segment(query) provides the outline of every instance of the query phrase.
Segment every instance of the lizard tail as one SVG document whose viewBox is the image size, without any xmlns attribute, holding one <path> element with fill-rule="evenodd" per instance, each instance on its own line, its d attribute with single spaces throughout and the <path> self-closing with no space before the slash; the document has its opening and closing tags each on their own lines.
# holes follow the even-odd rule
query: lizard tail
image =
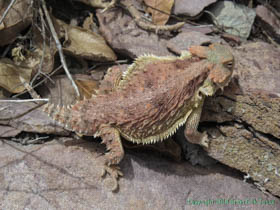
<svg viewBox="0 0 280 210">
<path fill-rule="evenodd" d="M 76 132 L 77 134 L 86 135 L 91 135 L 95 134 L 95 133 L 92 128 L 86 123 L 83 114 L 85 114 L 79 110 L 80 105 L 78 101 L 77 103 L 73 105 L 63 106 L 55 105 L 51 103 L 44 105 L 44 110 L 48 115 L 50 117 L 67 130 Z"/>
<path fill-rule="evenodd" d="M 73 130 L 73 126 L 71 122 L 72 117 L 70 113 L 71 113 L 71 106 L 65 106 L 55 105 L 51 103 L 44 104 L 43 111 L 47 113 L 49 117 L 50 117 L 57 122 L 62 126 L 68 130 Z"/>
<path fill-rule="evenodd" d="M 76 105 L 79 104 L 79 101 L 75 103 L 77 104 L 65 106 L 55 105 L 52 103 L 48 103 L 44 105 L 43 106 L 43 111 L 47 113 L 49 117 L 50 117 L 54 120 L 60 125 L 66 129 L 71 131 L 75 131 L 77 133 L 83 133 L 87 134 L 92 129 L 85 129 L 85 123 L 80 119 L 82 119 L 81 114 L 83 113 L 78 111 L 80 110 L 74 109 L 72 108 Z M 38 99 L 42 98 L 32 89 L 32 88 L 23 78 L 20 78 L 25 87 L 33 98 Z"/>
</svg>

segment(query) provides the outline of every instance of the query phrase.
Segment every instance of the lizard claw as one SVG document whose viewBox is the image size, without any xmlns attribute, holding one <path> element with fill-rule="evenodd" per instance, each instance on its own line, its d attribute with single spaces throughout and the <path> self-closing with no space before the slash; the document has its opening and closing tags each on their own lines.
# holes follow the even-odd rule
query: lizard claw
<svg viewBox="0 0 280 210">
<path fill-rule="evenodd" d="M 202 133 L 202 136 L 200 141 L 200 145 L 201 145 L 206 148 L 210 147 L 209 146 L 209 139 L 206 131 Z"/>
<path fill-rule="evenodd" d="M 118 177 L 123 176 L 123 174 L 120 169 L 120 167 L 113 165 L 107 166 L 109 165 L 104 165 L 103 171 L 102 172 L 101 177 L 103 177 L 107 174 L 110 175 L 114 183 L 112 189 L 111 189 L 113 192 L 117 190 L 118 188 Z"/>
</svg>

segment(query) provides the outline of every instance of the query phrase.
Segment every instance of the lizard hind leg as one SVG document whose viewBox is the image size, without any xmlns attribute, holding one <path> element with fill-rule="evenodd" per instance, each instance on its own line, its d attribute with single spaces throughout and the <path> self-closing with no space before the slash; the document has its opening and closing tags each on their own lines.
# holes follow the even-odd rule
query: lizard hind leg
<svg viewBox="0 0 280 210">
<path fill-rule="evenodd" d="M 106 144 L 106 147 L 108 151 L 105 155 L 105 162 L 103 171 L 102 176 L 105 176 L 106 174 L 110 175 L 114 182 L 114 184 L 112 188 L 112 191 L 116 191 L 118 188 L 118 177 L 123 175 L 118 165 L 123 158 L 124 156 L 124 152 L 123 147 L 121 141 L 120 135 L 118 130 L 112 127 L 108 126 L 103 126 L 100 130 L 100 135 L 102 139 L 102 143 Z"/>
</svg>

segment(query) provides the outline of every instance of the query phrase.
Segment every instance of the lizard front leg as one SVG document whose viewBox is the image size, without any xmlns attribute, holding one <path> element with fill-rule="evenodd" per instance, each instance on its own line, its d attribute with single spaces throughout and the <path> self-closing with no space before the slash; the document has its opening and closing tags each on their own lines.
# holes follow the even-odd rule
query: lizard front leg
<svg viewBox="0 0 280 210">
<path fill-rule="evenodd" d="M 206 96 L 202 95 L 198 97 L 201 97 L 196 108 L 194 108 L 192 112 L 188 118 L 186 122 L 184 134 L 188 141 L 189 141 L 192 143 L 201 145 L 204 147 L 208 148 L 209 144 L 209 141 L 208 136 L 206 132 L 201 133 L 197 131 L 198 126 L 199 124 L 203 106 L 204 101 L 205 97 Z"/>
<path fill-rule="evenodd" d="M 206 148 L 208 148 L 209 144 L 209 140 L 208 136 L 206 132 L 201 133 L 197 131 L 198 126 L 200 121 L 202 110 L 204 102 L 206 96 L 210 96 L 214 95 L 216 88 L 214 84 L 213 84 L 211 80 L 207 79 L 204 83 L 202 87 L 200 87 L 196 94 L 195 99 L 196 106 L 194 107 L 192 112 L 188 118 L 186 124 L 184 133 L 186 138 L 192 143 L 201 145 Z"/>
<path fill-rule="evenodd" d="M 118 177 L 123 175 L 118 165 L 123 158 L 124 156 L 124 152 L 123 147 L 121 141 L 120 135 L 118 130 L 112 127 L 106 125 L 101 127 L 100 131 L 100 135 L 102 139 L 102 143 L 106 144 L 106 147 L 108 151 L 105 155 L 105 163 L 102 175 L 103 177 L 106 173 L 111 176 L 114 182 L 114 186 L 112 187 L 112 191 L 113 191 L 117 190 L 118 186 Z"/>
<path fill-rule="evenodd" d="M 99 90 L 97 92 L 101 94 L 105 94 L 113 91 L 116 90 L 119 84 L 121 79 L 122 79 L 123 70 L 118 66 L 114 66 L 110 68 L 107 71 L 106 75 L 105 75 L 103 80 L 101 81 L 100 82 Z"/>
</svg>

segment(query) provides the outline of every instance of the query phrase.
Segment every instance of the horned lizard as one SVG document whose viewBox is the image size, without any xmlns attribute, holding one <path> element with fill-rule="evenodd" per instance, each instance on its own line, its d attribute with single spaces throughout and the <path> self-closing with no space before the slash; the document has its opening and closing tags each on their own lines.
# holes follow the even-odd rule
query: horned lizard
<svg viewBox="0 0 280 210">
<path fill-rule="evenodd" d="M 145 55 L 137 58 L 119 78 L 114 73 L 112 77 L 108 76 L 107 80 L 114 83 L 113 88 L 109 91 L 94 95 L 89 99 L 79 100 L 76 104 L 69 106 L 56 107 L 52 104 L 45 105 L 45 110 L 54 119 L 68 129 L 84 135 L 100 136 L 108 151 L 105 155 L 106 162 L 104 168 L 104 172 L 109 174 L 115 182 L 113 190 L 117 189 L 118 185 L 118 177 L 123 175 L 118 166 L 124 155 L 124 150 L 121 141 L 121 136 L 129 141 L 140 144 L 149 144 L 164 140 L 173 134 L 181 126 L 185 123 L 185 135 L 188 141 L 208 147 L 209 142 L 207 134 L 198 132 L 197 129 L 205 97 L 208 96 L 213 96 L 217 89 L 221 89 L 228 84 L 231 78 L 233 67 L 233 56 L 227 48 L 219 44 L 213 44 L 208 47 L 200 46 L 193 46 L 179 57 L 165 56 L 167 57 L 159 57 L 151 55 Z"/>
</svg>

